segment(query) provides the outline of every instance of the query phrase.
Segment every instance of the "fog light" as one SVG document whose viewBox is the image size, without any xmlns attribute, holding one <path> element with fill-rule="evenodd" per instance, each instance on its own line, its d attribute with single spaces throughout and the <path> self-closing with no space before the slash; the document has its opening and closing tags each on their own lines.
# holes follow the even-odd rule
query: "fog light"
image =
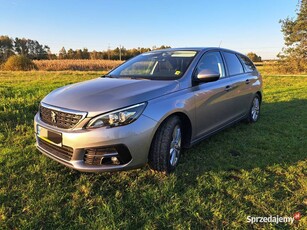
<svg viewBox="0 0 307 230">
<path fill-rule="evenodd" d="M 119 165 L 120 163 L 120 162 L 117 157 L 111 157 L 111 160 L 113 164 Z"/>
<path fill-rule="evenodd" d="M 110 148 L 95 148 L 87 149 L 84 158 L 84 160 L 86 164 L 98 165 L 105 164 L 113 164 L 113 162 L 110 158 L 118 155 L 118 153 L 115 148 L 110 147 L 112 148 Z"/>
<path fill-rule="evenodd" d="M 118 165 L 127 164 L 132 158 L 130 153 L 126 146 L 122 145 L 116 145 L 118 146 L 110 147 L 99 147 L 95 148 L 85 149 L 84 160 L 85 164 L 92 165 Z"/>
</svg>

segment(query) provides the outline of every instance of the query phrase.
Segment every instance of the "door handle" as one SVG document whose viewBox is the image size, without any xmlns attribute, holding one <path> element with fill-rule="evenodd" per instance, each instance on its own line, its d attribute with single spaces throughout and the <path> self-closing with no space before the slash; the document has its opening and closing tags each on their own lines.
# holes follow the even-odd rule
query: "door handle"
<svg viewBox="0 0 307 230">
<path fill-rule="evenodd" d="M 227 92 L 231 90 L 233 87 L 229 85 L 228 84 L 225 88 L 225 92 L 226 90 Z"/>
<path fill-rule="evenodd" d="M 248 79 L 244 82 L 247 84 L 251 83 L 250 82 L 250 80 Z"/>
</svg>

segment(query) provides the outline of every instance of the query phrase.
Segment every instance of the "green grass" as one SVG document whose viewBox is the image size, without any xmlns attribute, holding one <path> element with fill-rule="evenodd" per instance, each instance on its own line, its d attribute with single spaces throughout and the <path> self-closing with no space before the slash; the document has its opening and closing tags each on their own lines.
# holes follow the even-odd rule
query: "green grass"
<svg viewBox="0 0 307 230">
<path fill-rule="evenodd" d="M 246 229 L 251 228 L 306 229 L 307 221 L 307 76 L 264 76 L 264 98 L 261 117 L 258 123 L 251 125 L 240 123 L 204 141 L 185 152 L 175 173 L 169 177 L 151 172 L 148 167 L 125 172 L 94 174 L 78 172 L 65 167 L 40 154 L 34 147 L 33 117 L 37 111 L 39 101 L 50 91 L 62 85 L 98 77 L 97 72 L 0 72 L 0 229 L 144 229 Z M 247 216 L 266 216 L 275 215 L 292 217 L 295 212 L 302 213 L 302 219 L 293 225 L 260 223 L 251 225 L 247 221 Z"/>
</svg>

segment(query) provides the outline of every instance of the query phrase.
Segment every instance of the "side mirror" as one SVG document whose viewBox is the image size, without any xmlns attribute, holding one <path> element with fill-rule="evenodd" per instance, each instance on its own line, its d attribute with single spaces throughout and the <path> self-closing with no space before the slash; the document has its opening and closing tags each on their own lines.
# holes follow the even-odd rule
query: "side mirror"
<svg viewBox="0 0 307 230">
<path fill-rule="evenodd" d="M 205 69 L 201 71 L 197 74 L 196 78 L 201 82 L 209 82 L 216 81 L 220 78 L 220 74 L 216 72 L 209 69 Z"/>
</svg>

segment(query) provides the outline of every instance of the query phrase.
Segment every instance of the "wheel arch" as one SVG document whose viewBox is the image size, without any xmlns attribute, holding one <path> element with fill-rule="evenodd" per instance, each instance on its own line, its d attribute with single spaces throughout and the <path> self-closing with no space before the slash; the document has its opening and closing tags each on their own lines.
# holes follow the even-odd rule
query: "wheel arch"
<svg viewBox="0 0 307 230">
<path fill-rule="evenodd" d="M 152 145 L 152 143 L 156 134 L 163 124 L 170 118 L 174 116 L 178 116 L 181 121 L 181 125 L 183 136 L 183 145 L 181 145 L 185 148 L 187 148 L 190 146 L 192 134 L 192 123 L 189 117 L 183 112 L 177 111 L 167 116 L 161 121 L 156 129 L 151 142 Z"/>
<path fill-rule="evenodd" d="M 260 99 L 260 103 L 262 103 L 262 92 L 261 91 L 257 91 L 256 94 L 257 95 L 258 95 Z"/>
</svg>

